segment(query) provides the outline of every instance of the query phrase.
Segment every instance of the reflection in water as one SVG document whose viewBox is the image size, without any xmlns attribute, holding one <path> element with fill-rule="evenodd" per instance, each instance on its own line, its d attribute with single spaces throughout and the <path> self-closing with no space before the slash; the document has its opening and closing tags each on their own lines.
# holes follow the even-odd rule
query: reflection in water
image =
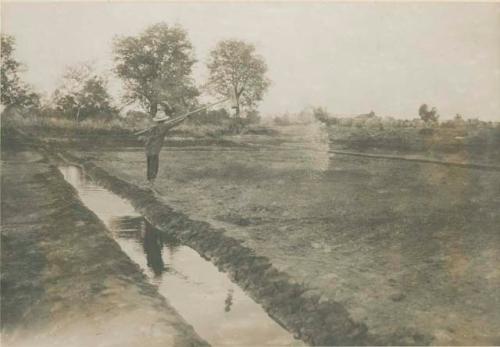
<svg viewBox="0 0 500 347">
<path fill-rule="evenodd" d="M 147 264 L 152 270 L 156 276 L 160 276 L 164 270 L 164 263 L 162 257 L 162 252 L 163 244 L 160 232 L 153 227 L 148 221 L 144 221 L 144 234 L 143 245 L 147 260 Z"/>
<path fill-rule="evenodd" d="M 134 210 L 129 202 L 94 184 L 76 167 L 61 167 L 60 169 L 66 180 L 76 188 L 83 203 L 97 215 L 111 231 L 113 237 L 127 255 L 141 267 L 153 284 L 157 286 L 159 293 L 165 297 L 187 322 L 192 325 L 199 335 L 213 345 L 279 346 L 302 345 L 300 341 L 296 340 L 285 330 L 270 318 L 263 309 L 230 280 L 226 274 L 219 271 L 215 265 L 204 259 L 194 250 L 182 244 L 172 235 L 156 229 Z"/>
</svg>

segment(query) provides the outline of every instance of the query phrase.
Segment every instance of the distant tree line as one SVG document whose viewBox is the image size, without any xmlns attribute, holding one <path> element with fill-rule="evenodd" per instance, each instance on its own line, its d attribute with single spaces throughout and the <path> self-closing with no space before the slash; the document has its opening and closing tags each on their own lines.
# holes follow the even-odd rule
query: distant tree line
<svg viewBox="0 0 500 347">
<path fill-rule="evenodd" d="M 113 43 L 114 74 L 123 82 L 125 92 L 120 108 L 116 105 L 108 90 L 108 78 L 96 72 L 92 65 L 83 63 L 67 68 L 61 79 L 61 83 L 48 100 L 42 104 L 40 95 L 21 80 L 22 64 L 14 58 L 15 41 L 12 36 L 2 35 L 2 60 L 1 71 L 2 93 L 1 103 L 7 107 L 16 107 L 31 111 L 36 111 L 41 115 L 64 117 L 78 121 L 95 118 L 103 119 L 116 117 L 124 106 L 135 104 L 141 107 L 145 115 L 153 117 L 157 114 L 160 104 L 165 109 L 178 113 L 184 112 L 200 105 L 199 97 L 202 91 L 206 91 L 213 96 L 231 98 L 233 102 L 232 109 L 214 112 L 208 111 L 202 114 L 206 122 L 211 115 L 215 121 L 223 116 L 227 118 L 235 117 L 255 121 L 259 120 L 257 107 L 271 83 L 266 76 L 267 66 L 263 58 L 257 54 L 254 45 L 238 40 L 225 40 L 218 43 L 210 53 L 210 58 L 207 64 L 209 75 L 207 83 L 201 87 L 196 86 L 192 73 L 196 60 L 193 47 L 185 30 L 179 26 L 170 26 L 165 23 L 159 23 L 150 26 L 137 35 L 116 37 Z"/>
<path fill-rule="evenodd" d="M 410 119 L 396 119 L 392 117 L 379 117 L 372 111 L 368 113 L 341 117 L 332 115 L 323 107 L 315 107 L 312 111 L 313 118 L 325 124 L 329 125 L 363 127 L 381 128 L 390 127 L 434 128 L 432 127 L 455 128 L 463 127 L 474 128 L 487 128 L 500 127 L 500 123 L 482 121 L 477 118 L 464 119 L 462 115 L 458 114 L 451 120 L 439 121 L 440 116 L 437 111 L 436 107 L 429 108 L 428 104 L 422 104 L 418 109 L 418 118 Z"/>
</svg>

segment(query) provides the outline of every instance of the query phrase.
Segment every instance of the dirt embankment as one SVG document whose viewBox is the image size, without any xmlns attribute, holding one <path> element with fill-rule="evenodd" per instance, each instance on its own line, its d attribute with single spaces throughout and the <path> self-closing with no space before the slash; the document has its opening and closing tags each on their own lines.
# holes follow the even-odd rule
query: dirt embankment
<svg viewBox="0 0 500 347">
<path fill-rule="evenodd" d="M 1 257 L 2 341 L 4 346 L 139 346 L 203 346 L 207 345 L 183 319 L 168 304 L 147 281 L 137 265 L 132 263 L 108 235 L 105 227 L 92 212 L 86 209 L 78 199 L 74 190 L 65 181 L 55 167 L 50 165 L 46 158 L 27 144 L 4 133 L 2 137 L 2 212 Z"/>
</svg>

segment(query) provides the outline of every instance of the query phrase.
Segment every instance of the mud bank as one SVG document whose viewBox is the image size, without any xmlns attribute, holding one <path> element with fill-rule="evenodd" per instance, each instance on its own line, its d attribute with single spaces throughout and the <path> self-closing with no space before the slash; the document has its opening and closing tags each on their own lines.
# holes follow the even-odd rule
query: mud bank
<svg viewBox="0 0 500 347">
<path fill-rule="evenodd" d="M 147 218 L 155 227 L 172 232 L 184 244 L 194 249 L 227 273 L 258 302 L 259 302 L 274 319 L 302 340 L 313 345 L 355 345 L 378 344 L 427 344 L 431 340 L 421 335 L 376 336 L 369 334 L 366 325 L 353 320 L 343 305 L 330 300 L 322 300 L 320 295 L 303 284 L 295 282 L 287 273 L 274 268 L 268 258 L 256 255 L 252 249 L 243 245 L 242 241 L 226 235 L 224 229 L 217 229 L 206 222 L 192 220 L 184 214 L 174 210 L 148 189 L 144 189 L 112 175 L 92 162 L 53 148 L 47 149 L 57 154 L 66 161 L 81 166 L 84 171 L 105 188 L 130 201 L 136 210 Z"/>
<path fill-rule="evenodd" d="M 66 180 L 77 190 L 82 202 L 104 222 L 113 238 L 132 261 L 139 265 L 149 280 L 181 316 L 187 320 L 201 337 L 214 346 L 228 345 L 235 346 L 304 346 L 301 342 L 293 338 L 291 334 L 269 317 L 262 307 L 253 300 L 223 272 L 219 271 L 214 264 L 200 256 L 196 251 L 182 244 L 172 235 L 164 233 L 154 227 L 138 214 L 128 201 L 99 186 L 78 168 L 73 166 L 63 166 L 59 167 Z"/>
<path fill-rule="evenodd" d="M 73 188 L 64 179 L 55 167 L 50 165 L 46 158 L 23 141 L 15 138 L 2 136 L 2 276 L 1 280 L 2 298 L 2 346 L 139 346 L 208 346 L 195 332 L 157 292 L 154 286 L 148 284 L 143 273 L 121 250 L 109 236 L 105 227 L 96 216 L 82 205 Z"/>
</svg>

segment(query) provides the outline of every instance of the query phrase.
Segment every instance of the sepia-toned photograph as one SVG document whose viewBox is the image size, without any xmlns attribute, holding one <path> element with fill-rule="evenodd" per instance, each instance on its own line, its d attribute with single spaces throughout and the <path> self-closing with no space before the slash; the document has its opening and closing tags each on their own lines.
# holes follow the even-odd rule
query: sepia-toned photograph
<svg viewBox="0 0 500 347">
<path fill-rule="evenodd" d="M 500 346 L 500 2 L 270 1 L 41 1 L 1 0 L 1 251 L 0 344 L 6 347 L 383 346 Z"/>
</svg>

